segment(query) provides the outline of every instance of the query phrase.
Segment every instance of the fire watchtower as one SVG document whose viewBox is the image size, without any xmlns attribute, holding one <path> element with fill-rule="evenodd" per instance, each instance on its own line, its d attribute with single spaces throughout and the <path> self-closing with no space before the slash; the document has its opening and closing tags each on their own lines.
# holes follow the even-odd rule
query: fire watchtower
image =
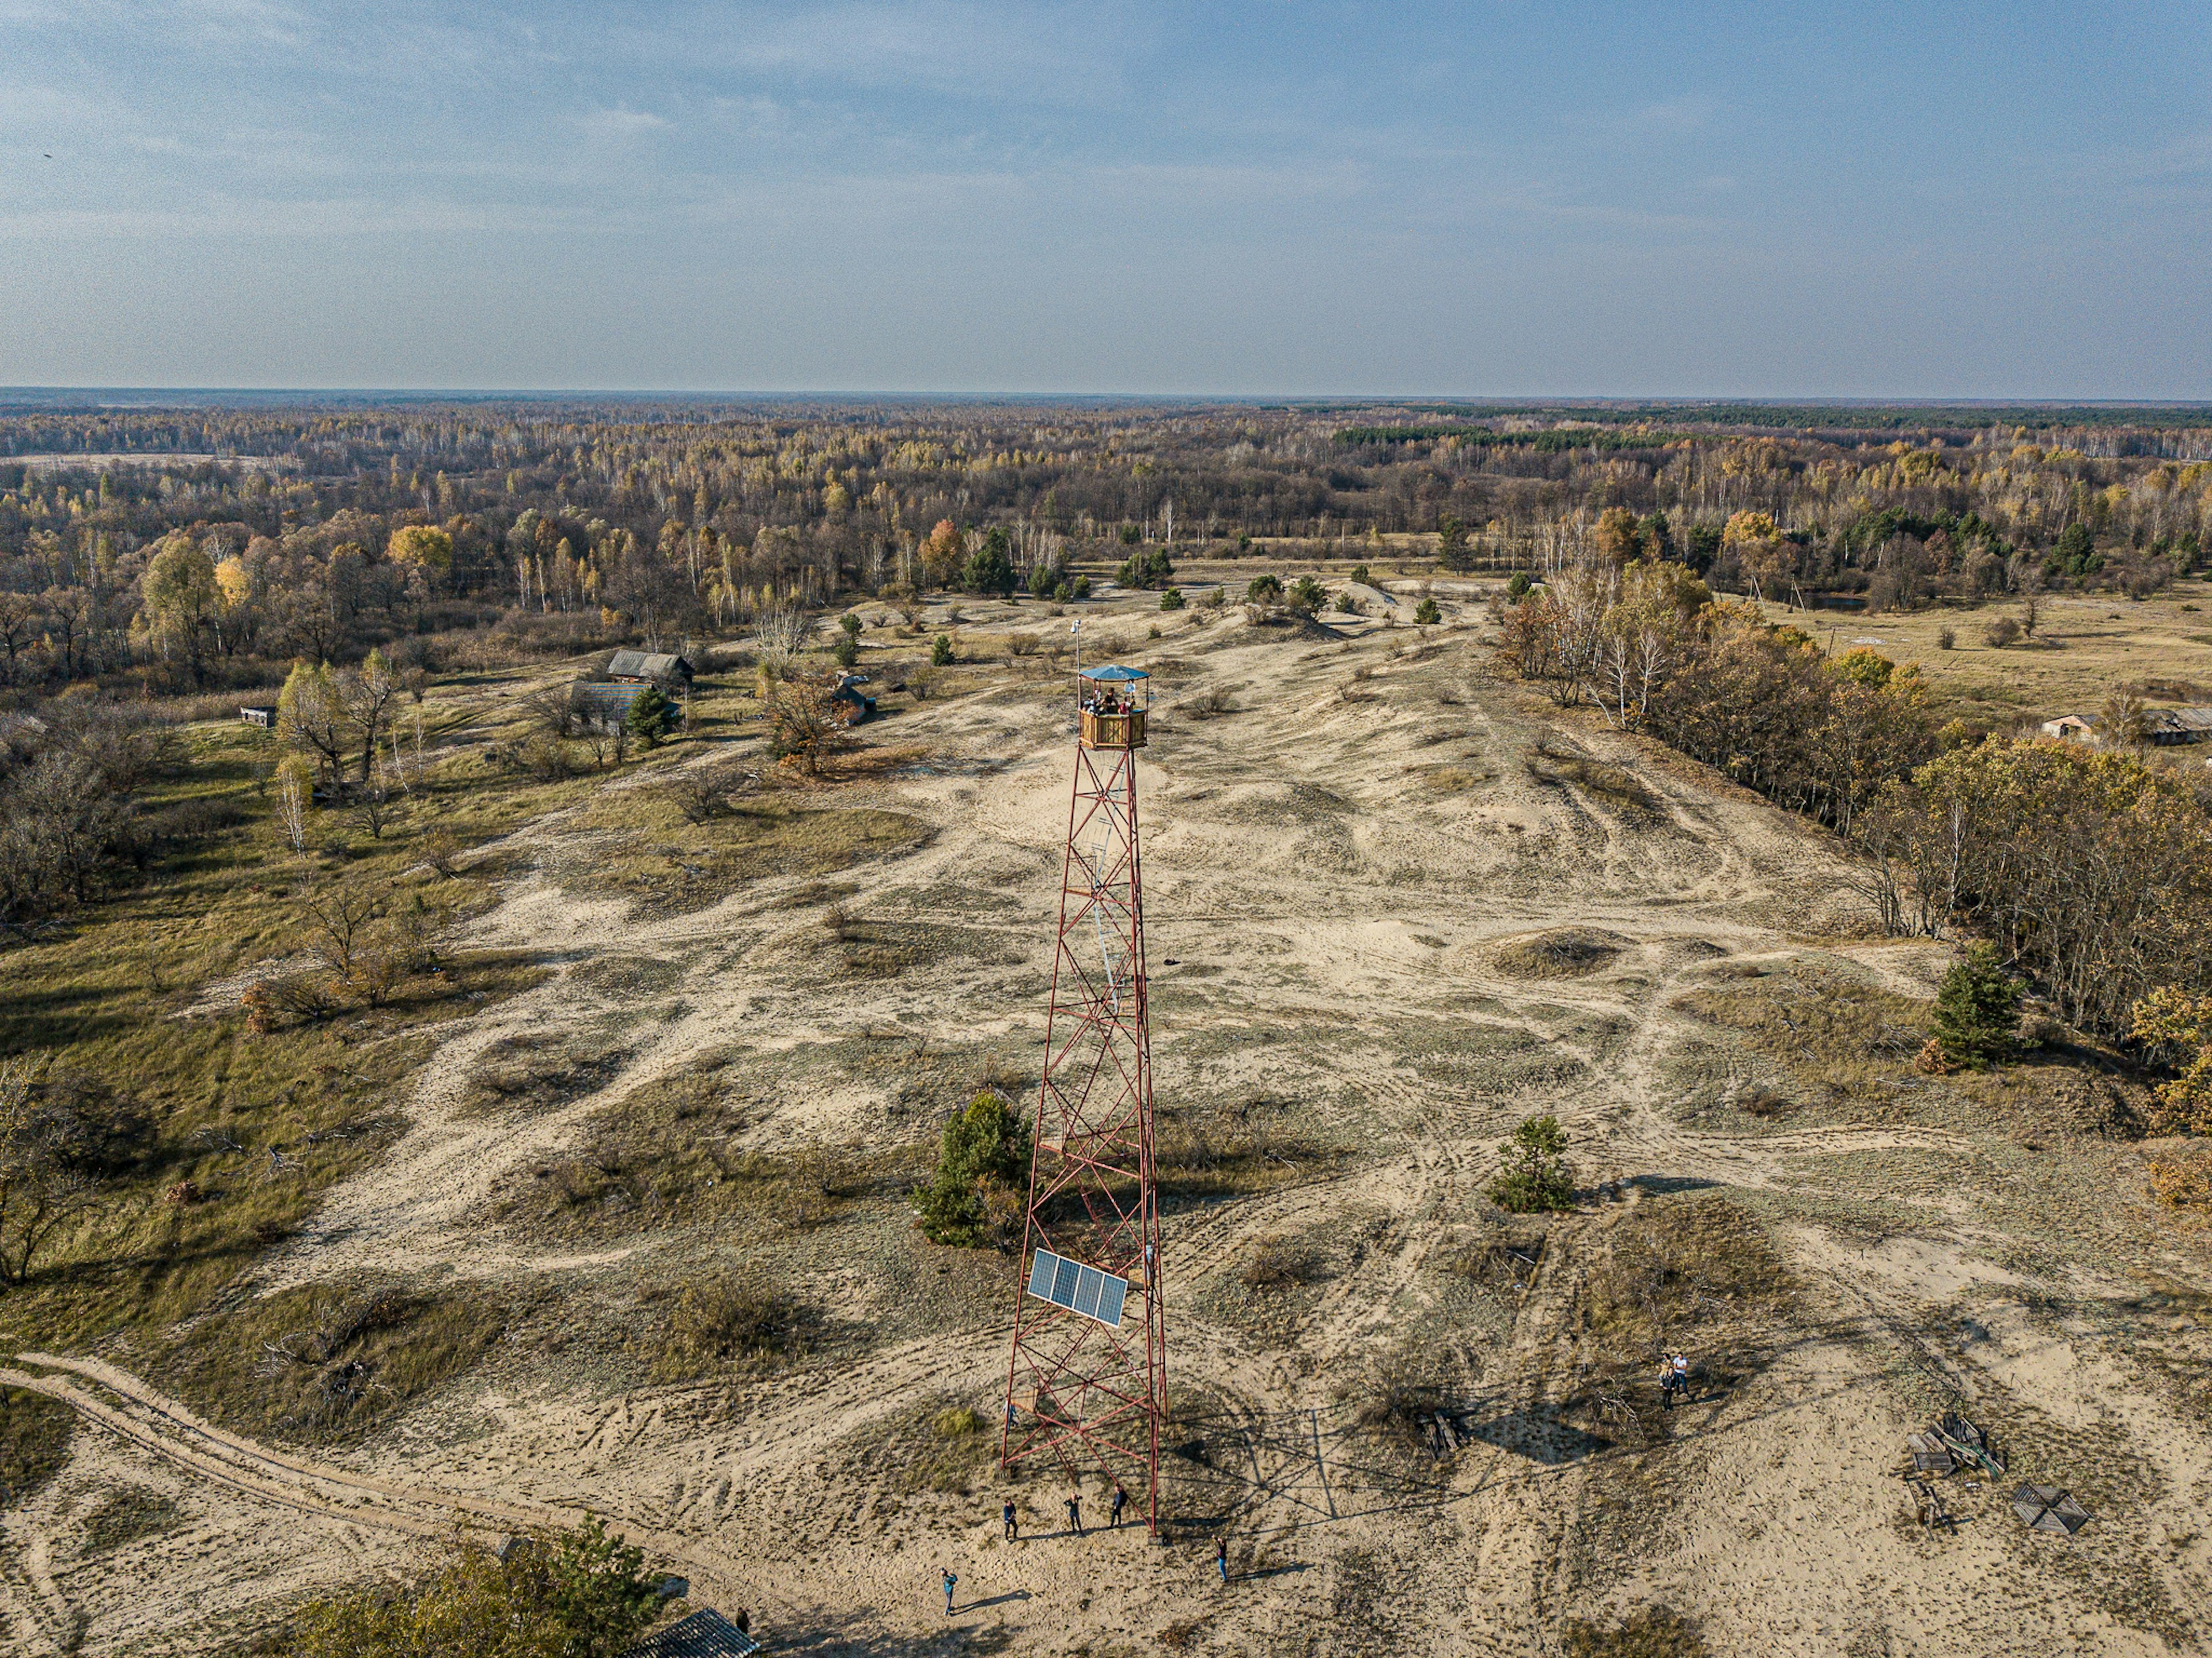
<svg viewBox="0 0 2212 1658">
<path fill-rule="evenodd" d="M 1111 665 L 1079 671 L 1079 731 L 1060 898 L 1058 935 L 1007 1382 L 1002 1466 L 1047 1456 L 1073 1479 L 1088 1465 L 1114 1480 L 1142 1481 L 1142 1513 L 1158 1534 L 1159 1434 L 1166 1407 L 1165 1351 L 1137 808 L 1136 752 L 1146 741 L 1142 670 Z"/>
</svg>

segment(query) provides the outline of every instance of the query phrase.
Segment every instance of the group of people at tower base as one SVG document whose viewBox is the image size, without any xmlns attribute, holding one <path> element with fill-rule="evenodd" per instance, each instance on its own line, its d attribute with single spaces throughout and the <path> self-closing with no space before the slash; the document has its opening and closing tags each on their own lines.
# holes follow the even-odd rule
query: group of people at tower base
<svg viewBox="0 0 2212 1658">
<path fill-rule="evenodd" d="M 1019 1515 L 1015 1503 L 1010 1497 L 1003 1503 L 1001 1514 L 1005 1540 L 1019 1541 Z M 1116 1482 L 1109 1504 L 1109 1527 L 1119 1529 L 1128 1499 L 1123 1487 Z M 1079 1537 L 1083 1535 L 1079 1493 L 1064 1499 L 1069 1533 Z M 953 1615 L 957 1576 L 948 1567 L 941 1570 L 941 1586 L 945 1597 L 946 1616 Z M 1225 1538 L 1216 1538 L 1215 1566 L 1223 1583 L 1228 1582 L 1228 1550 Z"/>
</svg>

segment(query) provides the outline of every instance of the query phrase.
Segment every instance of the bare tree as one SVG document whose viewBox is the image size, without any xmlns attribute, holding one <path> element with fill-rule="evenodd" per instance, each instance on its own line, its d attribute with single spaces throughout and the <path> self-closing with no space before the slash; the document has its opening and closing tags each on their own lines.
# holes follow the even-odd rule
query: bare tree
<svg viewBox="0 0 2212 1658">
<path fill-rule="evenodd" d="M 38 1099 L 31 1063 L 19 1058 L 0 1065 L 0 1284 L 21 1284 L 27 1279 L 40 1254 L 65 1227 L 89 1212 L 96 1199 L 97 1183 L 75 1163 L 76 1122 L 69 1112 Z"/>
<path fill-rule="evenodd" d="M 732 796 L 748 790 L 757 782 L 757 773 L 738 774 L 724 768 L 691 768 L 678 772 L 668 788 L 669 796 L 685 819 L 695 824 L 704 823 L 724 811 Z"/>
<path fill-rule="evenodd" d="M 806 618 L 794 605 L 781 604 L 763 608 L 756 619 L 752 637 L 755 653 L 763 671 L 771 681 L 782 678 L 791 661 L 803 646 L 807 630 Z"/>
<path fill-rule="evenodd" d="M 846 744 L 852 705 L 836 698 L 834 682 L 827 676 L 805 676 L 774 686 L 769 700 L 769 749 L 777 757 L 794 760 L 807 772 L 817 770 L 823 759 Z"/>
<path fill-rule="evenodd" d="M 308 924 L 310 951 L 341 983 L 354 982 L 360 966 L 359 959 L 371 927 L 382 911 L 382 896 L 362 884 L 343 883 L 303 888 L 300 901 Z"/>
</svg>

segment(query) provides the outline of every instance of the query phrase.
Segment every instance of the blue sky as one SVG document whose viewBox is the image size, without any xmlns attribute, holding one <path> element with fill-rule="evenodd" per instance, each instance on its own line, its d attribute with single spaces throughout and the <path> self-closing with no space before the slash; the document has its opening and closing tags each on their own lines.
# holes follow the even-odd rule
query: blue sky
<svg viewBox="0 0 2212 1658">
<path fill-rule="evenodd" d="M 2190 3 L 2069 5 L 1131 4 L 319 4 L 300 0 L 0 0 L 0 384 L 1318 394 L 2212 398 L 2212 7 Z"/>
</svg>

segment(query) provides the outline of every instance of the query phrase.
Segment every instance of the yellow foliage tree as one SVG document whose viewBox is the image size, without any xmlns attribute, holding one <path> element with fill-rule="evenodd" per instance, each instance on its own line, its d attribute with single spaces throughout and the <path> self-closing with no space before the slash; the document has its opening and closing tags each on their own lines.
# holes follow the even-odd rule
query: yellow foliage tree
<svg viewBox="0 0 2212 1658">
<path fill-rule="evenodd" d="M 215 567 L 215 578 L 226 609 L 234 610 L 252 598 L 254 585 L 252 574 L 240 557 L 234 555 L 224 559 Z"/>
<path fill-rule="evenodd" d="M 2157 988 L 2134 1005 L 2132 1035 L 2137 1040 L 2169 1045 L 2186 1051 L 2189 1057 L 2175 1079 L 2160 1085 L 2158 1091 L 2162 1108 L 2154 1126 L 2165 1131 L 2212 1134 L 2212 996 L 2198 996 L 2171 986 Z"/>
<path fill-rule="evenodd" d="M 1636 516 L 1626 508 L 1617 507 L 1606 509 L 1599 517 L 1595 534 L 1595 548 L 1599 555 L 1618 567 L 1623 567 L 1638 557 L 1642 547 Z"/>
<path fill-rule="evenodd" d="M 425 525 L 409 525 L 394 531 L 386 548 L 387 557 L 395 564 L 420 568 L 428 575 L 441 578 L 451 573 L 454 548 L 451 536 L 442 530 Z"/>
<path fill-rule="evenodd" d="M 1759 595 L 1764 598 L 1766 583 L 1782 573 L 1786 556 L 1786 546 L 1772 518 L 1765 513 L 1743 511 L 1734 513 L 1723 531 L 1723 550 L 1733 553 Z"/>
<path fill-rule="evenodd" d="M 955 581 L 964 565 L 968 551 L 965 536 L 951 519 L 939 520 L 919 550 L 922 577 L 928 586 L 944 587 Z"/>
</svg>

